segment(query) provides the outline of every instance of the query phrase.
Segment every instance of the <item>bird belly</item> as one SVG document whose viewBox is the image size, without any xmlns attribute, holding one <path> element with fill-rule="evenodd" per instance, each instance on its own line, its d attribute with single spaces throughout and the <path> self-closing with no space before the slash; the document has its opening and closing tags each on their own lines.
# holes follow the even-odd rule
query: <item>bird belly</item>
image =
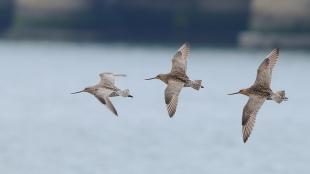
<svg viewBox="0 0 310 174">
<path fill-rule="evenodd" d="M 185 84 L 189 85 L 191 81 L 186 77 L 184 76 L 175 76 L 171 78 L 174 80 L 179 81 L 184 83 Z"/>
<path fill-rule="evenodd" d="M 271 98 L 272 94 L 272 91 L 270 89 L 266 89 L 260 88 L 262 89 L 254 89 L 250 91 L 250 94 L 255 95 L 257 95 L 268 99 Z"/>
</svg>

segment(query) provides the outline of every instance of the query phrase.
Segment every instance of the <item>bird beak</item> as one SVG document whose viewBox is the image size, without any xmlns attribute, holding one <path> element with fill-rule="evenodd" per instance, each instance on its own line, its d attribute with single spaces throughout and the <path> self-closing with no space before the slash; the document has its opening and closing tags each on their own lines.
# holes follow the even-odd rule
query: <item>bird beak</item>
<svg viewBox="0 0 310 174">
<path fill-rule="evenodd" d="M 156 79 L 158 77 L 155 77 L 146 79 L 144 80 L 149 80 Z"/>
<path fill-rule="evenodd" d="M 86 91 L 84 90 L 83 90 L 76 92 L 70 94 L 76 94 L 81 93 Z"/>
<path fill-rule="evenodd" d="M 241 92 L 237 92 L 233 93 L 227 95 L 232 95 L 239 94 Z"/>
</svg>

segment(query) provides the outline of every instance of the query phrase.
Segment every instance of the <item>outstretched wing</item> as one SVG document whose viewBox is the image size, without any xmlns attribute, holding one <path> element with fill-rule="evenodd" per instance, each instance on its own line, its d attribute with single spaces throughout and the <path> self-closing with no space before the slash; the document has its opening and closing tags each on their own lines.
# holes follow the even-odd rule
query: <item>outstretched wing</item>
<svg viewBox="0 0 310 174">
<path fill-rule="evenodd" d="M 113 112 L 117 117 L 118 115 L 118 114 L 114 106 L 109 98 L 109 95 L 114 92 L 111 90 L 99 89 L 99 90 L 95 95 L 96 98 L 103 104 L 107 106 L 109 110 Z"/>
<path fill-rule="evenodd" d="M 167 108 L 169 116 L 171 117 L 175 114 L 178 102 L 178 97 L 181 90 L 185 83 L 173 80 L 169 80 L 168 83 L 167 87 L 165 91 L 165 101 Z"/>
<path fill-rule="evenodd" d="M 186 74 L 187 66 L 187 61 L 190 49 L 189 45 L 188 43 L 184 43 L 179 49 L 175 55 L 174 56 L 172 60 L 172 67 L 171 72 L 176 72 Z"/>
<path fill-rule="evenodd" d="M 120 74 L 106 73 L 103 73 L 99 74 L 99 75 L 101 79 L 100 83 L 98 84 L 101 86 L 110 87 L 114 88 L 112 87 L 115 87 L 115 77 L 118 76 L 126 77 L 126 75 L 124 74 Z"/>
<path fill-rule="evenodd" d="M 267 87 L 270 87 L 272 75 L 272 71 L 278 59 L 279 55 L 279 49 L 277 48 L 272 51 L 260 65 L 257 71 L 257 75 L 256 80 L 254 84 L 255 85 Z"/>
<path fill-rule="evenodd" d="M 242 121 L 242 126 L 243 140 L 245 143 L 250 135 L 255 123 L 257 113 L 263 104 L 266 99 L 262 97 L 256 96 L 250 96 L 250 97 L 248 101 L 243 110 Z"/>
</svg>

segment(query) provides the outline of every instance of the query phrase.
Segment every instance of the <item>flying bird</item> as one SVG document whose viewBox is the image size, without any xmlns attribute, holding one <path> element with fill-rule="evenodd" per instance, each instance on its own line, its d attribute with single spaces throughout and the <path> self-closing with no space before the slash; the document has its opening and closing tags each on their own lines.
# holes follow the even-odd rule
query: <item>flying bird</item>
<svg viewBox="0 0 310 174">
<path fill-rule="evenodd" d="M 278 103 L 289 99 L 285 96 L 285 91 L 283 90 L 276 92 L 272 92 L 270 85 L 271 85 L 272 71 L 279 57 L 279 50 L 278 48 L 271 51 L 260 65 L 257 71 L 257 76 L 255 81 L 253 85 L 246 89 L 242 89 L 238 92 L 227 95 L 241 94 L 245 95 L 249 97 L 248 103 L 244 106 L 242 116 L 242 127 L 243 139 L 244 143 L 247 141 L 253 129 L 257 114 L 259 110 L 265 101 L 266 100 L 272 100 Z"/>
<path fill-rule="evenodd" d="M 201 88 L 205 88 L 201 85 L 202 81 L 203 80 L 190 80 L 186 73 L 187 69 L 187 61 L 189 54 L 190 48 L 188 43 L 184 43 L 179 49 L 172 59 L 172 68 L 170 72 L 166 74 L 160 74 L 155 77 L 147 79 L 144 80 L 147 80 L 158 79 L 164 82 L 167 86 L 165 90 L 165 102 L 167 107 L 168 113 L 170 117 L 173 117 L 176 111 L 178 100 L 179 95 L 183 87 L 190 87 L 196 90 L 198 90 Z"/>
<path fill-rule="evenodd" d="M 109 110 L 113 112 L 117 117 L 118 115 L 118 114 L 114 106 L 109 98 L 110 97 L 122 96 L 123 97 L 133 97 L 130 93 L 128 89 L 122 90 L 115 86 L 115 77 L 126 77 L 126 75 L 124 74 L 119 74 L 107 73 L 108 72 L 99 74 L 100 78 L 100 82 L 97 84 L 93 86 L 87 87 L 84 89 L 80 91 L 72 93 L 70 94 L 75 94 L 85 92 L 89 93 L 93 95 L 103 104 L 107 106 Z"/>
</svg>

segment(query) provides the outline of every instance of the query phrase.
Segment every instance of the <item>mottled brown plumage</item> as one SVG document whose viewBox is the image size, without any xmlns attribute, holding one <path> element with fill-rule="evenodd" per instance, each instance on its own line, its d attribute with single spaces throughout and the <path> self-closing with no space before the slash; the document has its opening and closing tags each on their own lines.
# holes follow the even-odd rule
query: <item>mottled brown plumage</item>
<svg viewBox="0 0 310 174">
<path fill-rule="evenodd" d="M 124 77 L 127 75 L 121 74 L 106 73 L 102 73 L 98 76 L 100 76 L 100 82 L 96 85 L 88 87 L 83 90 L 73 93 L 71 94 L 76 94 L 78 93 L 85 92 L 89 93 L 93 95 L 103 104 L 107 106 L 109 110 L 113 112 L 117 117 L 118 115 L 118 114 L 114 106 L 109 98 L 110 97 L 120 96 L 127 97 L 133 97 L 129 94 L 129 90 L 128 89 L 124 90 L 121 90 L 115 86 L 115 77 L 120 76 Z"/>
<path fill-rule="evenodd" d="M 250 135 L 254 126 L 255 121 L 257 113 L 265 101 L 266 100 L 273 100 L 279 103 L 288 99 L 285 96 L 285 91 L 279 91 L 275 93 L 270 89 L 272 75 L 272 71 L 278 59 L 279 55 L 279 49 L 274 49 L 264 60 L 260 65 L 257 71 L 257 75 L 256 79 L 254 83 L 250 88 L 242 89 L 238 92 L 230 94 L 229 95 L 237 94 L 241 94 L 245 95 L 249 97 L 249 99 L 243 110 L 242 117 L 242 123 L 243 141 L 246 142 Z"/>
<path fill-rule="evenodd" d="M 178 102 L 178 97 L 183 87 L 191 87 L 197 90 L 204 87 L 201 84 L 202 80 L 193 80 L 195 81 L 190 80 L 186 73 L 187 67 L 187 61 L 189 54 L 189 44 L 185 42 L 180 48 L 174 56 L 172 60 L 172 67 L 170 73 L 164 74 L 160 74 L 153 78 L 146 79 L 146 80 L 157 79 L 163 81 L 166 85 L 167 83 L 167 87 L 165 91 L 165 103 L 166 103 L 169 116 L 171 117 L 175 114 Z"/>
</svg>

